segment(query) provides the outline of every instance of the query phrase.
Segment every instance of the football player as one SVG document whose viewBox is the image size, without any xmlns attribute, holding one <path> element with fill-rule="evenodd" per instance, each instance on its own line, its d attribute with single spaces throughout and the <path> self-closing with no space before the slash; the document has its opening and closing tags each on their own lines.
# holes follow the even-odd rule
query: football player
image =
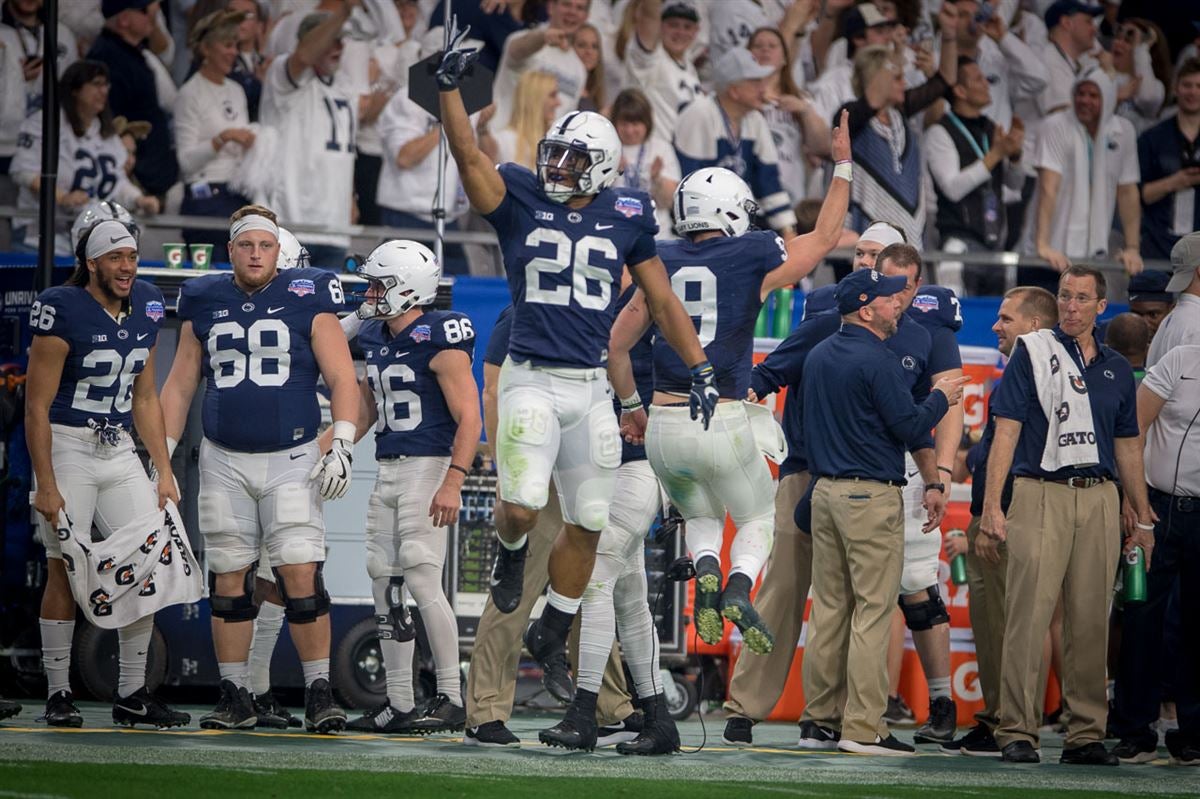
<svg viewBox="0 0 1200 799">
<path fill-rule="evenodd" d="M 327 271 L 299 268 L 278 272 L 278 226 L 271 210 L 251 204 L 232 214 L 229 249 L 233 272 L 200 276 L 182 284 L 178 312 L 183 323 L 173 366 L 162 393 L 168 435 L 181 437 L 191 400 L 202 374 L 206 381 L 203 414 L 204 439 L 200 451 L 199 525 L 206 541 L 215 645 L 221 679 L 220 699 L 214 711 L 201 718 L 201 727 L 216 729 L 255 727 L 257 717 L 248 690 L 248 656 L 257 608 L 253 602 L 254 570 L 265 545 L 303 668 L 306 688 L 305 726 L 310 732 L 329 733 L 343 729 L 346 714 L 334 704 L 329 679 L 329 599 L 321 574 L 325 553 L 321 499 L 337 499 L 348 489 L 358 400 L 353 364 L 335 313 L 345 304 L 340 281 Z M 332 450 L 322 459 L 316 441 L 321 415 L 316 390 L 319 375 L 331 390 Z"/>
<path fill-rule="evenodd" d="M 61 513 L 75 529 L 97 528 L 103 537 L 179 498 L 171 470 L 155 382 L 154 349 L 164 313 L 163 295 L 151 284 L 137 279 L 138 254 L 135 234 L 121 222 L 109 217 L 80 232 L 76 250 L 77 264 L 67 284 L 43 291 L 31 306 L 30 323 L 34 337 L 29 353 L 25 432 L 37 485 L 31 501 L 38 514 L 40 537 L 47 550 L 47 581 L 40 612 L 44 664 L 49 695 L 43 719 L 51 726 L 81 727 L 83 719 L 71 700 L 69 669 L 76 610 L 57 534 Z M 146 660 L 153 629 L 152 614 L 118 630 L 120 675 L 113 707 L 113 723 L 172 727 L 189 723 L 189 714 L 176 712 L 152 696 L 145 687 Z M 129 430 L 133 424 L 163 479 L 153 486 L 137 455 Z"/>
<path fill-rule="evenodd" d="M 627 352 L 651 321 L 637 297 L 622 313 L 612 335 L 610 374 L 624 410 L 623 433 L 637 441 L 644 433 L 650 462 L 674 504 L 685 520 L 687 543 L 696 564 L 695 625 L 705 643 L 716 644 L 724 633 L 723 617 L 737 624 L 751 653 L 770 653 L 775 639 L 750 602 L 749 593 L 770 552 L 774 533 L 774 484 L 743 403 L 749 392 L 754 327 L 760 308 L 772 290 L 794 284 L 811 271 L 836 244 L 849 201 L 850 147 L 845 113 L 833 133 L 833 155 L 839 163 L 814 231 L 786 244 L 771 231 L 748 231 L 757 210 L 750 188 L 734 172 L 718 167 L 700 169 L 684 178 L 675 192 L 675 231 L 686 238 L 660 244 L 659 249 L 676 292 L 693 318 L 714 369 L 721 400 L 712 425 L 705 435 L 687 434 L 679 417 L 682 363 L 656 339 L 654 347 L 654 391 L 649 425 L 633 384 Z M 728 583 L 723 589 L 720 562 L 724 522 L 727 511 L 738 530 L 731 549 L 732 566 Z"/>
<path fill-rule="evenodd" d="M 717 398 L 712 371 L 686 312 L 675 295 L 653 245 L 657 227 L 653 202 L 644 192 L 614 188 L 622 147 L 612 123 L 596 113 L 572 111 L 556 121 L 538 146 L 536 174 L 513 163 L 497 167 L 478 146 L 457 85 L 478 52 L 461 46 L 465 34 L 453 21 L 451 42 L 437 71 L 442 123 L 471 204 L 498 232 L 514 306 L 509 355 L 501 373 L 497 451 L 500 499 L 495 512 L 500 544 L 491 582 L 491 594 L 498 609 L 509 613 L 519 605 L 528 535 L 546 501 L 552 474 L 561 499 L 564 526 L 550 555 L 548 607 L 525 635 L 527 647 L 544 668 L 559 656 L 593 566 L 599 532 L 606 525 L 620 459 L 619 435 L 604 368 L 620 278 L 628 264 L 664 337 L 679 352 L 689 371 L 690 415 L 706 427 Z"/>
<path fill-rule="evenodd" d="M 367 561 L 387 676 L 388 700 L 348 726 L 358 731 L 435 733 L 462 730 L 466 717 L 461 695 L 457 620 L 441 585 L 448 536 L 444 528 L 458 520 L 462 487 L 472 464 L 482 428 L 479 393 L 471 368 L 476 336 L 470 319 L 460 312 L 432 310 L 442 270 L 433 252 L 418 242 L 396 239 L 379 245 L 356 271 L 369 285 L 357 315 L 365 320 L 358 337 L 366 363 L 358 437 L 374 426 L 379 471 L 367 510 Z M 415 632 L 405 607 L 404 588 L 414 597 L 434 655 L 438 693 L 423 710 L 414 708 L 412 668 Z"/>
</svg>

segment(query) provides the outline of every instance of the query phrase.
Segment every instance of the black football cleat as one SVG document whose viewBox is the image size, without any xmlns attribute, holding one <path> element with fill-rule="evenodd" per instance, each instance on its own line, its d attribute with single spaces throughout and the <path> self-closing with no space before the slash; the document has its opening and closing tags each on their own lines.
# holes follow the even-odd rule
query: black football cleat
<svg viewBox="0 0 1200 799">
<path fill-rule="evenodd" d="M 414 721 L 421 717 L 421 713 L 415 707 L 404 713 L 397 710 L 386 700 L 383 704 L 368 711 L 362 716 L 347 722 L 346 730 L 361 733 L 392 734 L 412 734 Z"/>
<path fill-rule="evenodd" d="M 331 686 L 328 680 L 322 678 L 314 681 L 306 690 L 305 730 L 319 734 L 335 734 L 345 728 L 347 716 L 344 710 L 337 706 L 333 699 Z"/>
<path fill-rule="evenodd" d="M 451 702 L 447 695 L 439 693 L 430 702 L 420 717 L 412 723 L 412 731 L 421 735 L 461 731 L 465 725 L 466 717 L 465 708 L 461 705 L 456 705 Z"/>
<path fill-rule="evenodd" d="M 547 691 L 560 702 L 569 703 L 574 699 L 575 687 L 571 677 L 566 652 L 566 641 L 557 638 L 554 634 L 547 631 L 540 618 L 528 627 L 523 637 L 524 645 L 543 670 L 542 682 Z"/>
<path fill-rule="evenodd" d="M 144 686 L 128 696 L 115 698 L 112 711 L 113 724 L 132 727 L 141 724 L 149 725 L 161 729 L 185 726 L 191 722 L 190 714 L 174 710 L 152 695 Z"/>
<path fill-rule="evenodd" d="M 228 680 L 222 680 L 220 684 L 220 697 L 213 711 L 201 717 L 199 723 L 202 729 L 224 730 L 239 729 L 251 729 L 256 726 L 257 718 L 249 692 Z"/>
<path fill-rule="evenodd" d="M 524 570 L 528 552 L 528 541 L 518 550 L 509 550 L 501 542 L 497 542 L 497 551 L 490 580 L 490 591 L 493 602 L 499 611 L 506 614 L 511 613 L 520 605 L 523 589 Z"/>
<path fill-rule="evenodd" d="M 257 726 L 274 729 L 298 728 L 302 726 L 302 721 L 285 708 L 269 690 L 266 694 L 252 696 L 253 706 L 257 716 Z"/>
<path fill-rule="evenodd" d="M 58 727 L 77 728 L 82 727 L 83 719 L 81 712 L 73 703 L 73 698 L 71 692 L 67 690 L 61 690 L 50 696 L 47 701 L 44 713 L 39 719 L 49 726 Z"/>
<path fill-rule="evenodd" d="M 538 735 L 539 741 L 547 746 L 564 748 L 570 750 L 594 751 L 598 738 L 598 728 L 594 714 L 589 714 L 580 710 L 577 704 L 573 702 L 560 722 L 552 728 L 541 730 Z"/>
</svg>

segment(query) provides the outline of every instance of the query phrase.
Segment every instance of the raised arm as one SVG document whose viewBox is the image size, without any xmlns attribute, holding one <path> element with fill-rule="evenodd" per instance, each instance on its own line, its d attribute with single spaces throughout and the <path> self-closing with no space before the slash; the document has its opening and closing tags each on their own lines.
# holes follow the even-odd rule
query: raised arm
<svg viewBox="0 0 1200 799">
<path fill-rule="evenodd" d="M 352 7 L 357 4 L 359 0 L 342 0 L 339 6 L 325 19 L 298 42 L 294 51 L 288 56 L 286 67 L 289 78 L 294 82 L 306 71 L 314 67 L 336 43 L 341 35 L 341 31 L 350 15 Z"/>
</svg>

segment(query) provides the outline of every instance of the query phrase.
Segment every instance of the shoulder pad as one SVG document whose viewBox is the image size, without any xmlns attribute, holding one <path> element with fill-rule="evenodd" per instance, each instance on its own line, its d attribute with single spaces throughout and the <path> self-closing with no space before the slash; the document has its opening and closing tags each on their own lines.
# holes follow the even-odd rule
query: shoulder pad
<svg viewBox="0 0 1200 799">
<path fill-rule="evenodd" d="M 909 313 L 912 318 L 931 331 L 941 328 L 947 328 L 956 333 L 963 325 L 960 302 L 952 290 L 941 286 L 922 286 L 914 296 Z"/>
</svg>

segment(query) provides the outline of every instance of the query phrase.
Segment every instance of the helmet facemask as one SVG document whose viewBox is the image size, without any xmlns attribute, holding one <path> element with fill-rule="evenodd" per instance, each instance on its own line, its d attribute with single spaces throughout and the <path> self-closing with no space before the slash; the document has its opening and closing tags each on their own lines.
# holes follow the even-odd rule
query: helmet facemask
<svg viewBox="0 0 1200 799">
<path fill-rule="evenodd" d="M 547 196 L 553 201 L 564 202 L 575 196 L 595 194 L 590 173 L 591 166 L 604 158 L 604 150 L 590 149 L 581 141 L 575 140 L 569 143 L 558 140 L 544 139 L 539 142 L 537 162 L 539 179 Z"/>
<path fill-rule="evenodd" d="M 352 292 L 350 296 L 352 300 L 361 302 L 355 314 L 361 319 L 366 320 L 378 319 L 387 320 L 395 318 L 405 313 L 416 304 L 417 297 L 413 290 L 402 291 L 399 280 L 394 276 L 390 275 L 379 277 L 368 275 L 362 275 L 368 282 L 368 290 L 360 292 Z"/>
</svg>

